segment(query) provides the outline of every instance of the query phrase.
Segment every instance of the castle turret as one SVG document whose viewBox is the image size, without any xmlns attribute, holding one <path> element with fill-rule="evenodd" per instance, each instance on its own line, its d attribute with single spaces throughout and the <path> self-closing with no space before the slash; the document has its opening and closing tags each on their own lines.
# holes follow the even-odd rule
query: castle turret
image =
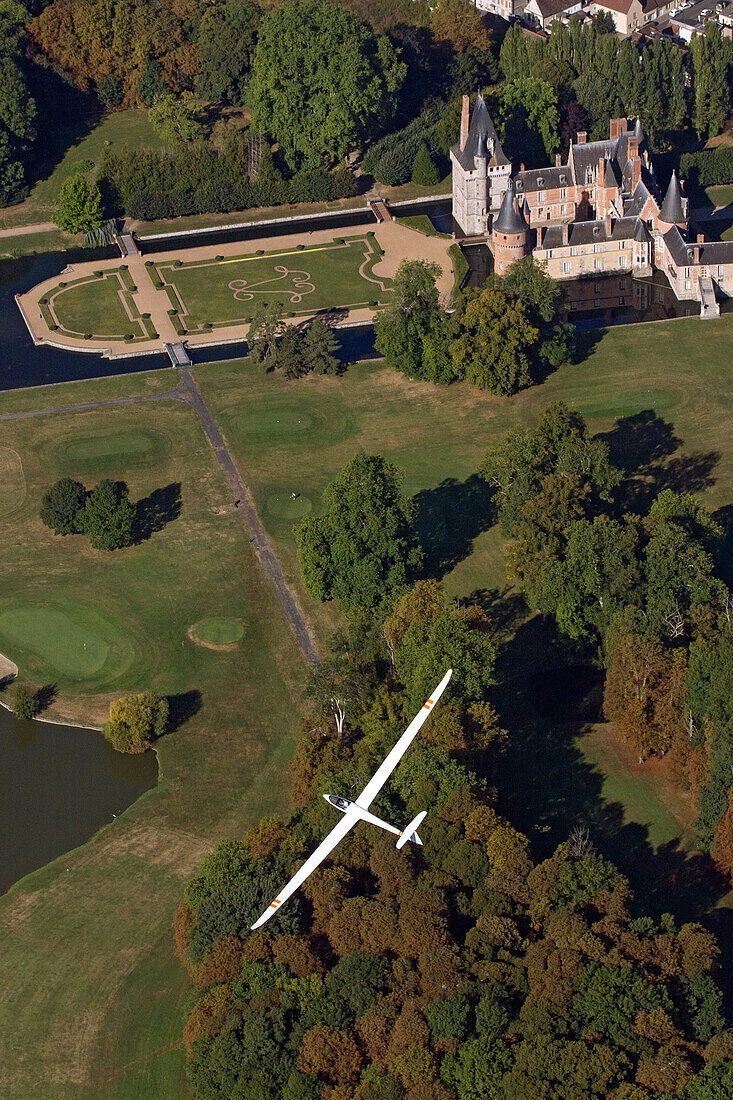
<svg viewBox="0 0 733 1100">
<path fill-rule="evenodd" d="M 665 232 L 674 225 L 684 229 L 687 221 L 685 209 L 686 203 L 682 196 L 680 185 L 674 170 L 657 219 L 660 231 Z"/>
<path fill-rule="evenodd" d="M 497 209 L 511 171 L 511 165 L 501 146 L 483 97 L 479 95 L 469 121 L 469 97 L 464 96 L 461 120 L 461 134 L 459 143 L 451 148 L 450 154 L 453 173 L 453 216 L 457 225 L 466 236 L 482 236 L 487 233 L 492 211 Z"/>
<path fill-rule="evenodd" d="M 513 181 L 509 178 L 500 209 L 493 223 L 492 230 L 492 237 L 494 245 L 494 260 L 496 275 L 503 276 L 514 261 L 527 255 L 529 250 L 529 226 L 522 212 L 517 208 Z"/>
</svg>

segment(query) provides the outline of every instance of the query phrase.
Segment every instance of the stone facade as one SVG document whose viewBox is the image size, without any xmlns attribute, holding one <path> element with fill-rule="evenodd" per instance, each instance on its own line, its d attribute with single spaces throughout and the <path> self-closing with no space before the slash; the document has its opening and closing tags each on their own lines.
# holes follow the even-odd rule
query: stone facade
<svg viewBox="0 0 733 1100">
<path fill-rule="evenodd" d="M 480 96 L 469 120 L 468 96 L 464 100 L 460 143 L 451 150 L 453 169 L 453 216 L 465 237 L 486 238 L 493 250 L 496 274 L 503 275 L 518 257 L 531 254 L 546 265 L 549 274 L 558 280 L 607 275 L 650 276 L 656 269 L 665 273 L 677 298 L 702 302 L 704 317 L 716 313 L 715 297 L 733 297 L 733 242 L 709 242 L 688 224 L 687 203 L 674 173 L 661 202 L 646 139 L 639 122 L 630 128 L 626 119 L 611 119 L 608 140 L 589 143 L 581 132 L 570 146 L 567 163 L 528 171 L 524 167 L 513 177 L 483 100 Z"/>
</svg>

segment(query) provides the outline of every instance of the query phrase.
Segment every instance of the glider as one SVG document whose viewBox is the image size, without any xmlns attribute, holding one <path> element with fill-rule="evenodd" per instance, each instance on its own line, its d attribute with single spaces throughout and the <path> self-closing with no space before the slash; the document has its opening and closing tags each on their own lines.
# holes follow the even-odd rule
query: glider
<svg viewBox="0 0 733 1100">
<path fill-rule="evenodd" d="M 400 849 L 409 841 L 422 846 L 417 829 L 426 816 L 426 811 L 419 813 L 404 830 L 400 830 L 370 813 L 368 808 L 382 788 L 444 691 L 452 675 L 450 668 L 438 686 L 394 746 L 355 801 L 325 793 L 324 798 L 333 806 L 342 812 L 344 816 L 270 904 L 251 928 L 255 930 L 263 925 L 301 885 L 347 834 L 358 821 L 366 821 L 398 836 L 396 847 Z"/>
</svg>

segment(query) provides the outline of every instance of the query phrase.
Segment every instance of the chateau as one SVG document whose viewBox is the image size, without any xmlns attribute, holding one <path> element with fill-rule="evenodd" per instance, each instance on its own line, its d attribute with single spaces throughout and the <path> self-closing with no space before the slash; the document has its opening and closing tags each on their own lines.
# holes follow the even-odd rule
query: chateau
<svg viewBox="0 0 733 1100">
<path fill-rule="evenodd" d="M 698 300 L 702 316 L 718 315 L 717 298 L 733 296 L 733 242 L 706 242 L 702 233 L 695 232 L 688 221 L 687 202 L 674 172 L 663 200 L 659 194 L 646 139 L 639 121 L 629 130 L 627 119 L 611 119 L 609 139 L 590 143 L 582 131 L 570 145 L 567 164 L 558 155 L 555 166 L 512 173 L 512 167 L 501 146 L 483 98 L 479 96 L 471 115 L 468 96 L 464 96 L 459 143 L 451 148 L 453 216 L 462 233 L 469 238 L 485 239 L 494 254 L 495 273 L 503 275 L 514 260 L 530 254 L 546 264 L 549 274 L 558 279 L 574 279 L 612 273 L 647 276 L 659 270 L 665 274 L 678 300 Z"/>
</svg>

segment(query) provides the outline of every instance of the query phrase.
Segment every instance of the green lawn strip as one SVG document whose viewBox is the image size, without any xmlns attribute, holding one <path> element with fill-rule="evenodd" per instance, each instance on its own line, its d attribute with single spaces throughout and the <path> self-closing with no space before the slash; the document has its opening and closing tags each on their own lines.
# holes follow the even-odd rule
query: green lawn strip
<svg viewBox="0 0 733 1100">
<path fill-rule="evenodd" d="M 0 392 L 0 414 L 30 411 L 36 409 L 53 408 L 98 400 L 112 400 L 116 398 L 166 391 L 175 387 L 180 379 L 176 368 L 168 367 L 163 369 L 139 372 L 86 381 L 61 383 Z"/>
<path fill-rule="evenodd" d="M 411 216 L 398 216 L 398 224 L 404 225 L 426 236 L 450 239 L 451 235 L 441 232 L 435 228 L 428 215 L 413 215 Z"/>
<path fill-rule="evenodd" d="M 121 265 L 121 268 L 116 269 L 120 279 L 125 289 L 132 292 L 136 291 L 136 287 L 132 276 L 127 265 Z"/>
<path fill-rule="evenodd" d="M 155 289 L 162 289 L 164 285 L 163 281 L 161 278 L 153 261 L 146 261 L 145 266 L 151 281 Z"/>
<path fill-rule="evenodd" d="M 0 1094 L 12 1100 L 30 1097 L 188 1097 L 181 1044 L 184 979 L 172 954 L 171 921 L 185 884 L 202 856 L 220 838 L 240 837 L 250 821 L 284 807 L 289 793 L 282 777 L 292 749 L 294 701 L 302 691 L 303 663 L 273 591 L 252 554 L 225 483 L 193 411 L 177 402 L 166 402 L 50 417 L 41 424 L 33 419 L 3 423 L 3 443 L 19 453 L 29 490 L 22 508 L 0 526 L 0 620 L 8 653 L 42 682 L 55 681 L 63 699 L 69 692 L 154 690 L 167 694 L 200 692 L 199 712 L 159 744 L 160 784 L 84 846 L 18 883 L 0 902 Z M 92 550 L 81 536 L 56 537 L 38 521 L 38 504 L 44 489 L 59 476 L 79 476 L 88 486 L 103 475 L 126 480 L 133 502 L 180 481 L 182 514 L 139 545 L 114 554 Z M 189 639 L 189 626 L 211 619 L 238 619 L 243 637 L 231 651 L 214 651 Z M 40 405 L 52 403 L 60 387 L 35 393 Z M 67 625 L 49 620 L 50 613 L 64 615 Z M 101 704 L 91 695 L 89 707 L 96 715 Z M 68 1036 L 76 1036 L 71 1057 Z"/>
<path fill-rule="evenodd" d="M 705 189 L 706 194 L 715 207 L 723 207 L 733 203 L 733 185 L 718 185 L 712 186 Z"/>
<path fill-rule="evenodd" d="M 38 233 L 26 233 L 4 237 L 0 237 L 0 257 L 7 257 L 18 258 L 22 256 L 55 251 L 66 251 L 83 246 L 83 238 L 70 234 L 65 233 L 60 231 L 45 231 Z"/>
<path fill-rule="evenodd" d="M 370 271 L 383 254 L 372 234 L 347 239 L 344 243 L 229 258 L 224 260 L 177 262 L 156 265 L 166 284 L 166 291 L 173 307 L 181 314 L 187 331 L 199 331 L 209 325 L 216 327 L 246 323 L 251 317 L 255 298 L 246 298 L 249 286 L 257 296 L 257 285 L 270 288 L 259 292 L 279 298 L 292 315 L 307 315 L 322 309 L 365 306 L 374 301 L 384 301 L 388 292 Z M 244 300 L 234 298 L 237 292 Z"/>
<path fill-rule="evenodd" d="M 451 304 L 454 303 L 459 294 L 469 270 L 469 264 L 460 246 L 456 243 L 449 247 L 448 252 L 452 262 L 454 279 L 453 286 L 451 293 Z"/>
</svg>

